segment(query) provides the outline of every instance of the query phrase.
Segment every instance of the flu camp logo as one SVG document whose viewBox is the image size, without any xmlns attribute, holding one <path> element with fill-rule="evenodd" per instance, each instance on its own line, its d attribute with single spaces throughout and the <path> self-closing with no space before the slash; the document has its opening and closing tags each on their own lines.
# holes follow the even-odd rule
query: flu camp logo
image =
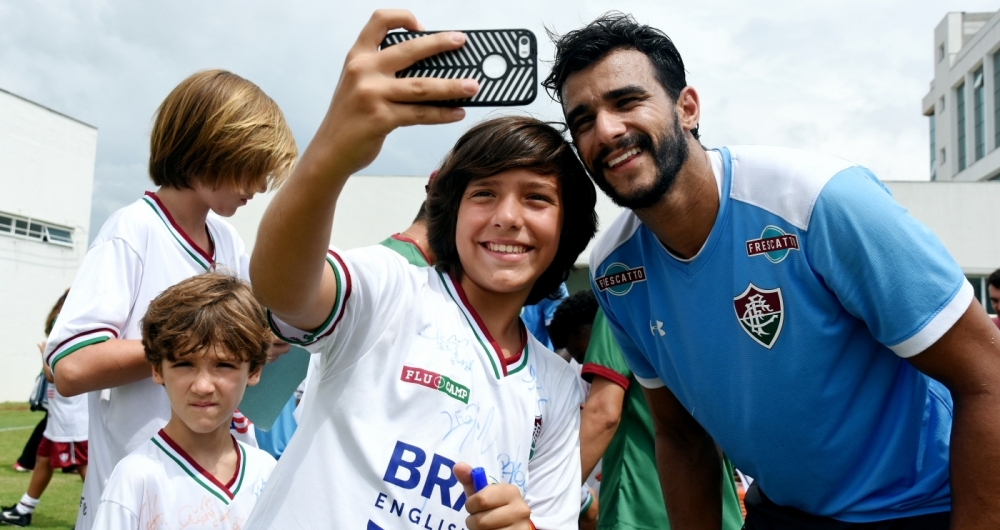
<svg viewBox="0 0 1000 530">
<path fill-rule="evenodd" d="M 627 294 L 631 289 L 634 283 L 646 281 L 645 268 L 642 266 L 631 268 L 624 264 L 615 262 L 611 264 L 606 268 L 603 276 L 595 278 L 595 283 L 600 291 L 608 291 L 612 294 L 619 296 Z"/>
<path fill-rule="evenodd" d="M 780 288 L 770 289 L 762 289 L 750 283 L 746 289 L 733 300 L 736 317 L 744 331 L 756 342 L 770 350 L 780 334 L 783 324 L 783 301 Z"/>
<path fill-rule="evenodd" d="M 787 234 L 779 228 L 769 224 L 763 231 L 759 239 L 747 240 L 746 247 L 748 257 L 756 256 L 762 254 L 773 263 L 778 263 L 784 260 L 791 250 L 799 251 L 799 242 L 797 236 L 793 234 Z"/>
<path fill-rule="evenodd" d="M 442 392 L 453 398 L 468 405 L 470 391 L 467 387 L 447 377 L 428 370 L 403 365 L 400 381 L 416 384 Z"/>
</svg>

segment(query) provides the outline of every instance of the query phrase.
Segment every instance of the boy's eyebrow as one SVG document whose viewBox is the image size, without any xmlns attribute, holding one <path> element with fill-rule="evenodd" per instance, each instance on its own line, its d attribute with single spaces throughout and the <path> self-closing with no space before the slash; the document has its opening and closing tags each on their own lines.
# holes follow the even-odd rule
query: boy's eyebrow
<svg viewBox="0 0 1000 530">
<path fill-rule="evenodd" d="M 477 186 L 488 187 L 498 185 L 500 184 L 499 179 L 491 176 L 473 180 L 468 183 L 467 187 Z M 531 188 L 555 190 L 558 189 L 558 185 L 548 180 L 533 180 L 526 184 L 526 187 Z"/>
<path fill-rule="evenodd" d="M 626 86 L 614 89 L 604 93 L 601 99 L 605 101 L 612 101 L 625 96 L 634 95 L 643 95 L 647 94 L 646 89 L 638 85 L 626 85 Z M 574 121 L 582 114 L 588 111 L 588 105 L 581 103 L 574 107 L 571 111 L 566 114 L 566 122 L 568 126 L 572 128 Z"/>
<path fill-rule="evenodd" d="M 545 189 L 554 191 L 558 189 L 558 185 L 554 182 L 549 180 L 533 180 L 528 183 L 526 187 L 530 188 Z"/>
<path fill-rule="evenodd" d="M 499 180 L 492 176 L 470 180 L 467 186 L 482 186 L 487 187 L 499 184 Z"/>
</svg>

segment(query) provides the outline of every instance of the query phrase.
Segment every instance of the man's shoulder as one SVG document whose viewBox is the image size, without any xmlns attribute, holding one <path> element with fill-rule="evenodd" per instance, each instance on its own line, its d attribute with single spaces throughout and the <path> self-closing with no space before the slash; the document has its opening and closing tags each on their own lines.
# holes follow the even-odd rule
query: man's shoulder
<svg viewBox="0 0 1000 530">
<path fill-rule="evenodd" d="M 593 275 L 597 277 L 597 272 L 600 267 L 615 251 L 628 243 L 635 235 L 642 224 L 636 215 L 629 209 L 624 209 L 598 237 L 590 254 L 590 268 Z"/>
<path fill-rule="evenodd" d="M 861 167 L 843 159 L 824 154 L 781 147 L 763 146 L 733 146 L 727 148 L 730 153 L 732 162 L 732 181 L 729 195 L 731 199 L 760 208 L 784 219 L 797 228 L 806 230 L 818 197 L 829 181 L 838 174 L 848 169 Z"/>
</svg>

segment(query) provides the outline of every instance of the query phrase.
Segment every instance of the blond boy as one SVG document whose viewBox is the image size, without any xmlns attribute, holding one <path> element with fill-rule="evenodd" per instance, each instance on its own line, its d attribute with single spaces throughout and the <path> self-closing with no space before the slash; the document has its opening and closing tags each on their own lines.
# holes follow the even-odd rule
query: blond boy
<svg viewBox="0 0 1000 530">
<path fill-rule="evenodd" d="M 176 86 L 159 107 L 151 135 L 150 177 L 159 188 L 113 214 L 96 237 L 81 266 L 62 313 L 48 341 L 45 355 L 61 394 L 71 396 L 89 391 L 90 431 L 90 471 L 85 482 L 76 529 L 91 530 L 95 507 L 116 463 L 160 430 L 171 417 L 166 392 L 152 381 L 140 340 L 139 322 L 152 298 L 186 278 L 211 270 L 228 270 L 246 279 L 248 262 L 240 237 L 222 218 L 230 216 L 257 193 L 281 182 L 298 156 L 294 140 L 278 106 L 253 83 L 226 71 L 212 70 L 196 73 Z"/>
</svg>

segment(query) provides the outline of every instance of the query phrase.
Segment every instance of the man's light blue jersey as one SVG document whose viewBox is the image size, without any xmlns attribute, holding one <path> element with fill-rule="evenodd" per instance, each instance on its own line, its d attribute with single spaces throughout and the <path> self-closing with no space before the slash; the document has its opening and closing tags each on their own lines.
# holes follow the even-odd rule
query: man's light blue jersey
<svg viewBox="0 0 1000 530">
<path fill-rule="evenodd" d="M 972 288 L 938 239 L 897 204 L 869 170 L 835 158 L 781 148 L 736 147 L 709 152 L 721 187 L 720 209 L 713 230 L 701 251 L 692 260 L 681 260 L 669 253 L 631 211 L 624 212 L 598 241 L 590 257 L 595 291 L 634 374 L 647 388 L 666 385 L 740 469 L 758 480 L 762 491 L 777 504 L 850 522 L 866 522 L 950 510 L 949 447 L 953 404 L 948 390 L 904 361 L 933 344 L 959 319 L 973 299 Z"/>
</svg>

